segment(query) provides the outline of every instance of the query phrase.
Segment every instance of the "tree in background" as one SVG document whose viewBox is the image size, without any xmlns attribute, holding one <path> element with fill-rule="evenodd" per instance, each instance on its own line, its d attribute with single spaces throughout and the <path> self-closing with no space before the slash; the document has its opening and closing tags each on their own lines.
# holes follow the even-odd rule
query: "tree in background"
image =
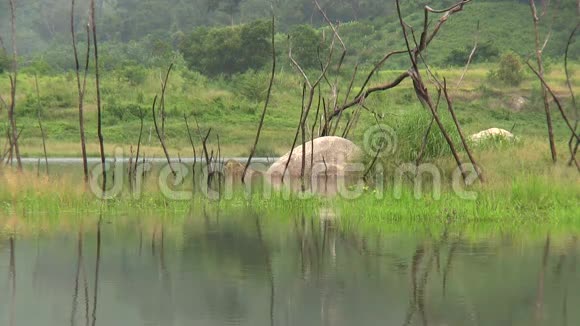
<svg viewBox="0 0 580 326">
<path fill-rule="evenodd" d="M 180 44 L 179 49 L 190 68 L 210 76 L 223 74 L 230 75 L 243 72 L 249 69 L 261 69 L 269 60 L 269 42 L 270 24 L 266 21 L 259 20 L 248 24 L 226 27 L 212 28 L 200 27 L 184 37 Z"/>
<path fill-rule="evenodd" d="M 513 52 L 510 51 L 503 54 L 500 60 L 498 70 L 496 71 L 496 75 L 497 79 L 511 86 L 516 86 L 520 85 L 524 77 L 523 65 L 519 56 Z"/>
<path fill-rule="evenodd" d="M 293 57 L 305 68 L 315 68 L 318 66 L 318 62 L 316 54 L 321 41 L 319 34 L 314 28 L 309 25 L 298 25 L 291 30 L 289 34 Z"/>
</svg>

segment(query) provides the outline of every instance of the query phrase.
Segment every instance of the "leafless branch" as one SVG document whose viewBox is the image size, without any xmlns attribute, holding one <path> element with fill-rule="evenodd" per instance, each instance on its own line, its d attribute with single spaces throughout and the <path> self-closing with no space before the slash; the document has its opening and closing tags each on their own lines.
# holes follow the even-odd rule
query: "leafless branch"
<svg viewBox="0 0 580 326">
<path fill-rule="evenodd" d="M 169 154 L 167 148 L 165 144 L 165 140 L 161 132 L 157 122 L 156 112 L 155 111 L 157 100 L 157 96 L 155 96 L 152 107 L 153 120 L 156 133 L 160 142 L 169 167 L 171 171 L 174 176 L 176 175 L 176 171 L 173 168 Z"/>
<path fill-rule="evenodd" d="M 446 79 L 444 81 L 443 92 L 445 96 L 447 103 L 448 109 L 451 115 L 455 125 L 458 131 L 462 144 L 468 156 L 471 163 L 475 169 L 481 182 L 485 182 L 485 178 L 481 169 L 479 165 L 476 161 L 470 149 L 462 130 L 453 108 L 453 104 L 448 92 Z"/>
<path fill-rule="evenodd" d="M 409 71 L 409 76 L 413 81 L 413 83 L 417 97 L 430 112 L 444 137 L 450 149 L 459 169 L 460 169 L 465 180 L 467 175 L 457 151 L 454 143 L 442 122 L 427 88 L 424 83 L 419 70 L 417 62 L 422 52 L 430 42 L 430 38 L 426 37 L 428 33 L 427 28 L 428 26 L 425 22 L 420 44 L 414 48 L 411 47 L 407 30 L 407 26 L 403 19 L 400 4 L 400 0 L 396 0 L 397 11 L 400 24 L 407 48 L 412 67 Z M 450 15 L 463 9 L 463 5 L 469 1 L 463 1 L 458 3 L 445 13 L 439 22 L 438 26 L 440 27 Z M 427 11 L 432 12 L 439 12 L 430 8 L 426 7 L 425 19 L 427 19 Z M 433 31 L 431 35 L 435 35 L 438 30 L 436 25 L 436 30 Z M 456 125 L 459 131 L 460 127 Z"/>
<path fill-rule="evenodd" d="M 251 163 L 252 158 L 255 154 L 261 133 L 265 117 L 269 103 L 271 95 L 276 69 L 276 61 L 275 38 L 275 15 L 272 16 L 271 35 L 272 61 L 272 67 L 270 79 L 266 98 L 259 125 L 257 130 L 257 134 L 251 151 L 247 162 L 244 168 L 244 171 L 242 175 L 242 182 L 245 183 L 245 179 L 247 171 Z"/>
<path fill-rule="evenodd" d="M 11 147 L 14 151 L 16 158 L 19 171 L 22 171 L 22 165 L 18 141 L 18 132 L 15 115 L 18 72 L 18 62 L 17 58 L 18 56 L 16 40 L 16 22 L 15 11 L 16 9 L 14 0 L 9 0 L 10 10 L 10 16 L 12 56 L 12 69 L 10 77 L 10 104 L 8 108 L 8 117 L 10 125 L 11 135 Z"/>
<path fill-rule="evenodd" d="M 577 104 L 571 81 L 569 68 L 568 63 L 570 45 L 574 39 L 576 33 L 580 27 L 580 23 L 578 23 L 570 35 L 567 42 L 565 54 L 565 66 L 566 82 L 571 96 L 572 102 L 574 108 L 575 120 L 575 125 L 574 130 L 577 132 L 580 118 L 579 108 Z M 568 164 L 570 165 L 574 162 L 580 170 L 580 165 L 576 159 L 576 154 L 579 148 L 580 142 L 576 141 L 576 145 L 574 145 L 574 136 L 572 135 L 568 143 L 570 151 L 571 156 L 570 160 Z M 579 10 L 580 8 L 580 1 L 579 4 Z"/>
<path fill-rule="evenodd" d="M 540 42 L 539 18 L 534 0 L 529 0 L 530 7 L 533 20 L 535 40 L 536 58 L 538 69 L 539 75 L 542 79 L 544 74 L 544 69 L 542 55 L 542 46 Z M 544 107 L 546 118 L 548 130 L 548 138 L 550 146 L 552 158 L 554 164 L 557 160 L 557 152 L 554 139 L 553 125 L 547 91 L 542 82 L 541 84 L 543 101 L 544 101 Z"/>
<path fill-rule="evenodd" d="M 135 162 L 133 169 L 135 172 L 135 179 L 136 177 L 136 173 L 139 162 L 141 146 L 143 133 L 144 127 L 144 120 L 145 114 L 142 109 L 141 107 L 139 110 L 140 128 L 138 140 L 136 153 Z"/>
<path fill-rule="evenodd" d="M 75 63 L 75 69 L 77 85 L 79 118 L 79 127 L 81 146 L 82 159 L 83 163 L 84 181 L 86 185 L 89 180 L 85 133 L 84 122 L 84 99 L 86 87 L 86 83 L 90 59 L 90 32 L 88 24 L 87 27 L 87 47 L 85 64 L 84 75 L 81 83 L 79 57 L 77 47 L 75 25 L 75 0 L 71 0 L 70 24 L 70 28 L 72 39 L 73 51 Z"/>
<path fill-rule="evenodd" d="M 90 5 L 90 24 L 92 28 L 92 36 L 94 49 L 95 73 L 96 94 L 97 98 L 97 130 L 99 142 L 100 153 L 102 173 L 103 178 L 102 183 L 102 191 L 104 192 L 106 188 L 107 177 L 106 176 L 106 164 L 104 144 L 104 139 L 102 129 L 102 109 L 100 85 L 100 70 L 99 66 L 98 43 L 96 23 L 95 14 L 95 0 L 91 0 Z"/>
<path fill-rule="evenodd" d="M 459 88 L 464 78 L 476 52 L 477 52 L 479 39 L 480 29 L 480 23 L 478 20 L 477 25 L 476 32 L 475 41 L 474 45 L 471 51 L 466 64 L 459 80 L 456 86 L 457 90 Z"/>
<path fill-rule="evenodd" d="M 49 173 L 48 161 L 46 145 L 46 134 L 44 128 L 43 129 L 41 110 L 42 112 L 42 103 L 41 103 L 39 87 L 37 75 L 34 76 L 35 80 L 35 86 L 37 98 L 37 106 L 38 104 L 37 112 L 37 116 L 39 128 L 41 133 L 43 148 L 44 155 L 46 168 L 46 175 L 50 174 Z"/>
<path fill-rule="evenodd" d="M 576 134 L 575 128 L 571 123 L 567 116 L 559 99 L 555 94 L 551 87 L 547 83 L 542 75 L 528 62 L 525 62 L 532 71 L 538 77 L 541 82 L 543 87 L 546 89 L 553 99 L 561 114 L 566 124 L 572 133 L 572 137 L 579 141 L 580 141 L 580 137 Z"/>
<path fill-rule="evenodd" d="M 197 161 L 197 153 L 193 138 L 186 114 L 184 114 L 184 119 L 186 126 L 190 143 L 193 152 L 193 156 L 192 173 L 194 182 L 193 186 L 195 190 L 195 169 Z"/>
</svg>

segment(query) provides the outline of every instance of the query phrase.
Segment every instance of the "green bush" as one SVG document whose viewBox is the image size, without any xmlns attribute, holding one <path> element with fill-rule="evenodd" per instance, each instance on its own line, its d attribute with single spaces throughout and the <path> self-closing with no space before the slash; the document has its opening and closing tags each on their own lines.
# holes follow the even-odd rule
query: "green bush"
<svg viewBox="0 0 580 326">
<path fill-rule="evenodd" d="M 147 77 L 147 71 L 144 67 L 136 65 L 129 65 L 122 68 L 119 73 L 119 78 L 121 81 L 128 82 L 132 86 L 137 86 L 143 84 Z"/>
<path fill-rule="evenodd" d="M 508 85 L 512 86 L 516 86 L 520 85 L 524 78 L 524 72 L 522 63 L 520 57 L 516 54 L 510 51 L 511 52 L 504 53 L 501 57 L 497 71 L 493 72 L 493 76 L 497 78 L 500 81 Z"/>
<path fill-rule="evenodd" d="M 397 139 L 397 150 L 395 154 L 396 159 L 403 162 L 412 162 L 416 160 L 421 149 L 425 133 L 432 119 L 430 114 L 425 110 L 414 110 L 404 114 L 397 119 L 396 123 L 392 125 Z M 434 122 L 425 148 L 424 161 L 427 161 L 450 154 L 451 152 L 447 143 L 437 124 Z M 454 142 L 457 148 L 460 149 L 461 141 L 456 128 L 451 118 L 446 114 L 440 113 L 440 117 L 444 126 Z"/>
<path fill-rule="evenodd" d="M 250 70 L 242 74 L 235 75 L 232 79 L 232 84 L 234 85 L 237 92 L 245 97 L 249 100 L 257 102 L 265 101 L 269 79 L 269 75 L 264 72 L 257 72 L 253 70 Z"/>
<path fill-rule="evenodd" d="M 104 113 L 104 120 L 108 122 L 109 125 L 115 125 L 121 122 L 125 122 L 133 120 L 138 120 L 141 112 L 146 112 L 145 109 L 138 105 L 133 103 L 117 103 L 116 101 L 112 101 L 112 103 L 108 103 L 105 108 Z"/>
</svg>

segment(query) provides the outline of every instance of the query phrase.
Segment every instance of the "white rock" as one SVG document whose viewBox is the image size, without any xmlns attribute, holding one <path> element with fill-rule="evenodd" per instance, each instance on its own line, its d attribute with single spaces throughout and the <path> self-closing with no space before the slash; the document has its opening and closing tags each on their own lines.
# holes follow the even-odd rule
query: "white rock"
<svg viewBox="0 0 580 326">
<path fill-rule="evenodd" d="M 305 144 L 305 164 L 304 175 L 306 180 L 312 179 L 312 174 L 316 177 L 324 177 L 327 181 L 335 179 L 341 176 L 351 176 L 351 170 L 346 166 L 350 163 L 355 163 L 362 158 L 362 152 L 359 147 L 350 141 L 344 138 L 331 136 L 318 138 Z M 289 161 L 288 167 L 284 180 L 293 183 L 299 180 L 301 175 L 303 150 L 302 146 L 298 146 L 293 150 L 291 158 L 289 152 L 276 161 L 267 171 L 270 181 L 275 185 L 280 186 L 287 162 Z"/>
<path fill-rule="evenodd" d="M 497 137 L 499 138 L 503 138 L 507 140 L 510 140 L 514 138 L 514 135 L 510 132 L 506 130 L 498 128 L 492 128 L 480 132 L 471 136 L 470 137 L 471 141 L 476 142 L 477 142 L 491 138 Z"/>
</svg>

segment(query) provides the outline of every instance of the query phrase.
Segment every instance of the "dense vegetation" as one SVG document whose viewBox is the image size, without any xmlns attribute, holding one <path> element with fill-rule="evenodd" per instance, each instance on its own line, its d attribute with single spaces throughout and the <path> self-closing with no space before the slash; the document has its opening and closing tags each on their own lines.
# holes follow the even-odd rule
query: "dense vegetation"
<svg viewBox="0 0 580 326">
<path fill-rule="evenodd" d="M 148 152 L 158 153 L 159 148 L 152 134 L 151 101 L 160 90 L 159 79 L 172 61 L 176 67 L 169 81 L 166 103 L 167 139 L 173 153 L 182 148 L 189 148 L 183 122 L 183 114 L 196 117 L 204 128 L 213 127 L 222 137 L 224 152 L 229 155 L 246 155 L 254 133 L 260 108 L 265 99 L 270 61 L 270 0 L 219 1 L 140 1 L 121 0 L 117 1 L 97 1 L 99 26 L 105 137 L 108 144 L 128 145 L 137 142 L 140 112 L 145 112 Z M 544 137 L 545 127 L 538 84 L 522 62 L 533 53 L 532 19 L 527 1 L 502 1 L 484 0 L 470 3 L 461 14 L 452 17 L 432 44 L 426 58 L 437 74 L 456 82 L 472 48 L 479 20 L 479 45 L 473 65 L 460 89 L 456 90 L 458 115 L 468 133 L 494 126 L 537 137 Z M 69 22 L 70 0 L 17 1 L 17 21 L 20 75 L 16 113 L 18 125 L 23 126 L 21 140 L 24 155 L 39 155 L 39 132 L 36 127 L 39 107 L 45 124 L 49 150 L 52 155 L 78 155 L 78 113 Z M 277 18 L 276 41 L 279 65 L 259 155 L 280 155 L 288 147 L 300 113 L 301 79 L 291 66 L 288 57 L 288 48 L 309 74 L 320 65 L 317 53 L 323 56 L 331 34 L 310 0 L 290 1 L 279 0 L 273 2 Z M 394 3 L 375 0 L 319 1 L 331 18 L 341 21 L 340 32 L 348 50 L 341 78 L 346 85 L 357 63 L 360 71 L 354 83 L 356 90 L 373 64 L 388 51 L 404 48 L 399 24 L 394 15 Z M 575 1 L 562 1 L 544 16 L 542 34 L 552 24 L 552 33 L 545 51 L 548 76 L 560 93 L 567 93 L 561 62 L 566 41 L 577 20 Z M 384 117 L 397 117 L 388 124 L 399 126 L 406 135 L 417 134 L 412 121 L 428 118 L 416 100 L 409 82 L 405 82 L 400 89 L 369 98 L 366 104 Z M 96 155 L 95 104 L 94 87 L 89 83 L 86 111 L 89 154 Z M 408 57 L 394 56 L 375 77 L 374 83 L 389 80 L 408 67 Z M 421 26 L 423 1 L 404 1 L 403 11 L 407 21 L 414 26 Z M 77 0 L 76 21 L 80 51 L 82 56 L 87 3 Z M 5 45 L 9 46 L 8 18 L 7 1 L 0 1 L 0 31 Z M 579 68 L 576 63 L 580 55 L 580 42 L 574 42 L 570 52 L 573 77 Z M 0 93 L 7 97 L 10 81 L 4 74 L 0 80 Z M 9 68 L 10 58 L 0 50 L 0 72 Z M 566 128 L 558 120 L 555 133 L 561 140 L 566 137 Z M 439 0 L 432 3 L 433 8 L 451 4 L 451 0 Z M 524 98 L 524 108 L 514 109 L 515 98 Z M 360 124 L 375 122 L 371 115 L 363 115 Z M 36 74 L 40 87 L 40 100 L 36 95 L 34 79 Z M 7 124 L 2 120 L 0 134 L 5 135 Z M 347 118 L 354 114 L 354 110 L 346 112 Z M 360 131 L 351 136 L 360 137 Z"/>
<path fill-rule="evenodd" d="M 272 5 L 276 15 L 280 60 L 286 60 L 288 44 L 287 33 L 299 59 L 300 53 L 314 54 L 325 26 L 321 16 L 311 0 L 197 0 L 145 1 L 129 0 L 107 1 L 97 1 L 100 40 L 102 44 L 103 67 L 110 70 L 131 65 L 150 67 L 164 66 L 177 55 L 185 58 L 191 68 L 208 75 L 227 74 L 264 67 L 267 50 L 263 39 L 268 39 L 269 32 L 262 20 L 269 20 Z M 474 61 L 478 63 L 497 61 L 502 54 L 510 50 L 526 58 L 533 50 L 532 18 L 526 0 L 483 0 L 470 3 L 463 14 L 452 19 L 432 46 L 428 57 L 430 63 L 439 66 L 462 66 L 473 45 L 475 35 L 479 34 L 479 49 Z M 25 66 L 32 66 L 41 73 L 58 72 L 73 69 L 70 45 L 70 28 L 69 24 L 70 0 L 27 0 L 17 2 L 18 47 Z M 341 22 L 341 34 L 349 49 L 348 64 L 372 65 L 387 51 L 401 48 L 403 44 L 392 1 L 386 3 L 380 0 L 320 0 L 321 5 L 332 19 Z M 553 4 L 542 20 L 544 34 L 551 25 L 552 33 L 545 55 L 554 60 L 561 59 L 568 36 L 577 21 L 575 0 L 566 0 Z M 422 24 L 422 6 L 426 3 L 437 9 L 451 4 L 451 0 L 424 1 L 404 1 L 403 13 L 407 22 L 417 27 Z M 77 1 L 76 22 L 79 41 L 85 39 L 83 27 L 86 22 L 87 2 Z M 0 35 L 9 40 L 9 12 L 6 0 L 0 3 Z M 406 69 L 406 59 L 402 58 L 388 62 L 387 68 Z M 580 46 L 578 42 L 570 50 L 573 60 L 580 57 Z M 316 67 L 316 55 L 306 55 L 306 66 Z M 476 32 L 478 21 L 481 29 Z"/>
<path fill-rule="evenodd" d="M 153 130 L 151 103 L 161 88 L 160 81 L 170 63 L 174 64 L 164 99 L 165 138 L 171 155 L 192 156 L 183 117 L 195 117 L 205 132 L 212 127 L 211 146 L 221 137 L 221 154 L 228 156 L 247 156 L 268 87 L 270 59 L 270 2 L 277 17 L 276 41 L 279 66 L 257 156 L 281 155 L 290 147 L 300 114 L 303 79 L 291 66 L 288 57 L 289 47 L 308 75 L 315 75 L 330 40 L 330 32 L 309 0 L 215 0 L 98 1 L 98 23 L 100 36 L 102 116 L 107 156 L 111 157 L 116 146 L 123 146 L 126 155 L 139 137 L 140 116 L 144 116 L 145 130 L 142 153 L 148 158 L 161 156 L 161 148 Z M 489 183 L 481 188 L 483 194 L 478 201 L 466 203 L 447 193 L 438 207 L 428 200 L 414 204 L 410 187 L 402 204 L 390 206 L 392 217 L 415 218 L 421 215 L 442 218 L 457 214 L 472 220 L 547 215 L 565 217 L 577 214 L 577 184 L 568 184 L 578 174 L 563 163 L 551 166 L 545 142 L 546 125 L 539 83 L 525 67 L 523 61 L 532 54 L 534 45 L 530 9 L 524 0 L 487 1 L 473 2 L 449 21 L 424 55 L 433 73 L 456 85 L 475 39 L 479 40 L 479 49 L 463 83 L 451 90 L 459 122 L 468 135 L 494 126 L 513 131 L 519 138 L 514 142 L 485 143 L 474 147 L 484 167 L 489 169 Z M 68 18 L 69 0 L 39 0 L 18 1 L 19 80 L 15 113 L 20 133 L 19 142 L 24 156 L 41 156 L 41 134 L 37 126 L 39 116 L 44 120 L 49 155 L 79 156 L 78 102 Z M 386 5 L 384 0 L 320 0 L 328 15 L 341 22 L 340 33 L 348 49 L 342 73 L 331 76 L 346 85 L 358 64 L 359 73 L 354 79 L 354 92 L 358 91 L 371 67 L 388 51 L 404 48 L 399 23 L 394 15 L 392 2 Z M 380 119 L 395 130 L 398 145 L 396 153 L 382 160 L 388 166 L 417 159 L 425 128 L 431 118 L 418 101 L 411 80 L 406 80 L 398 88 L 366 98 L 365 107 L 377 115 L 365 114 L 353 120 L 357 127 L 348 137 L 360 143 L 366 129 Z M 32 206 L 42 209 L 66 207 L 93 210 L 98 206 L 89 195 L 77 189 L 82 186 L 73 180 L 60 180 L 63 192 L 53 193 L 56 176 L 24 181 L 7 172 L 0 183 L 11 186 L 0 189 L 0 202 L 5 204 L 6 213 Z M 552 28 L 550 40 L 546 49 L 546 76 L 558 94 L 568 94 L 561 62 L 568 36 L 577 22 L 576 5 L 573 1 L 562 1 L 542 19 L 542 38 Z M 97 113 L 94 80 L 90 77 L 86 95 L 85 112 L 86 132 L 89 156 L 97 155 Z M 436 162 L 450 172 L 449 150 L 441 132 L 431 132 L 427 141 L 424 162 Z M 408 56 L 394 56 L 375 76 L 372 83 L 390 81 L 410 65 Z M 155 189 L 144 201 L 136 202 L 127 197 L 119 200 L 121 206 L 151 208 L 168 207 L 166 200 Z M 413 26 L 422 25 L 424 0 L 404 2 L 404 19 Z M 568 159 L 564 146 L 570 134 L 562 120 L 555 118 L 555 132 L 560 150 L 560 163 Z M 7 73 L 11 58 L 0 51 L 0 93 L 5 96 L 10 88 Z M 85 2 L 78 4 L 76 24 L 82 54 L 87 7 Z M 388 201 L 377 203 L 371 189 L 359 203 L 376 204 L 367 217 L 379 216 Z M 6 46 L 9 17 L 5 1 L 0 3 L 0 31 Z M 575 42 L 570 51 L 572 77 L 579 74 L 580 42 Z M 340 130 L 363 106 L 346 111 Z M 452 126 L 451 118 L 446 110 L 441 110 L 442 124 Z M 358 211 L 360 206 L 342 203 L 344 210 Z M 445 7 L 451 0 L 437 0 L 432 7 Z M 0 119 L 0 136 L 7 133 L 8 125 Z M 337 101 L 343 100 L 345 89 L 339 89 Z M 321 87 L 326 93 L 331 82 L 325 81 Z M 459 144 L 457 131 L 449 135 Z M 40 89 L 38 97 L 35 85 L 38 78 Z M 578 80 L 573 80 L 574 89 L 579 90 Z M 8 146 L 1 137 L 2 148 Z M 497 198 L 510 198 L 498 203 Z"/>
</svg>

